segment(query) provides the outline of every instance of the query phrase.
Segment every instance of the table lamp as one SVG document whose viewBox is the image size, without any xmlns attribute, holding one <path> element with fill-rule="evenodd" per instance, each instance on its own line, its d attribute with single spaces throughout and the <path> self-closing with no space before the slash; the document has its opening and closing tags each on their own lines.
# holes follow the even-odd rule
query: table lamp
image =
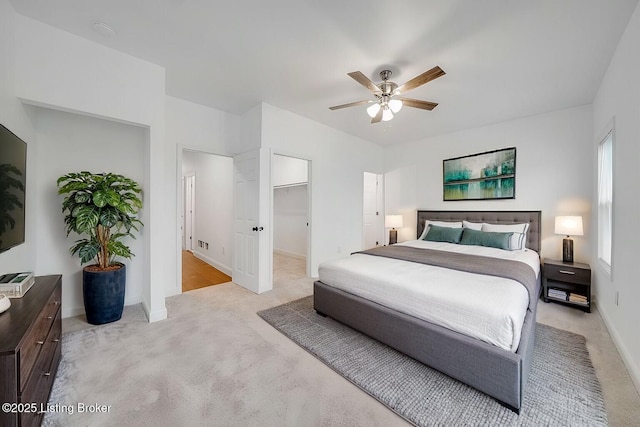
<svg viewBox="0 0 640 427">
<path fill-rule="evenodd" d="M 573 241 L 570 237 L 571 235 L 576 236 L 583 236 L 583 231 L 582 216 L 555 216 L 555 234 L 567 235 L 563 240 L 563 262 L 569 263 L 573 263 Z"/>
<path fill-rule="evenodd" d="M 385 228 L 391 228 L 389 236 L 389 245 L 397 243 L 397 232 L 396 228 L 401 228 L 403 225 L 403 219 L 402 215 L 385 215 Z"/>
</svg>

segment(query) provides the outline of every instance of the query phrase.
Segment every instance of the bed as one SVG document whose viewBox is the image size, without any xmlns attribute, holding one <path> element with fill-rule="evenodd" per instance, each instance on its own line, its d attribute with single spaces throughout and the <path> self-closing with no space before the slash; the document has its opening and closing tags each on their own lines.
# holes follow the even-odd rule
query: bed
<svg viewBox="0 0 640 427">
<path fill-rule="evenodd" d="M 314 308 L 318 314 L 331 317 L 384 343 L 427 365 L 432 367 L 491 396 L 519 414 L 530 368 L 534 344 L 536 308 L 540 290 L 540 273 L 535 274 L 535 283 L 527 289 L 526 304 L 520 319 L 511 323 L 520 323 L 514 329 L 516 337 L 505 337 L 501 346 L 493 342 L 491 338 L 477 337 L 466 331 L 460 332 L 446 322 L 444 327 L 441 319 L 435 320 L 415 314 L 409 309 L 395 307 L 385 301 L 379 302 L 365 293 L 353 291 L 334 282 L 335 278 L 321 267 L 319 280 L 314 283 Z M 417 211 L 417 238 L 423 234 L 425 221 L 469 221 L 473 223 L 500 224 L 530 224 L 525 235 L 527 252 L 534 255 L 539 272 L 540 229 L 541 211 Z M 420 260 L 407 261 L 397 260 L 385 261 L 381 259 L 376 262 L 382 269 L 387 262 L 390 269 L 397 268 L 398 263 L 405 263 L 406 270 L 419 270 L 424 267 L 415 265 Z M 371 280 L 372 290 L 374 280 L 361 277 L 356 270 L 349 273 L 354 282 Z M 370 257 L 370 253 L 349 257 L 354 260 Z M 355 261 L 347 259 L 339 263 Z M 399 292 L 397 287 L 392 293 Z M 510 338 L 513 344 L 509 348 Z"/>
</svg>

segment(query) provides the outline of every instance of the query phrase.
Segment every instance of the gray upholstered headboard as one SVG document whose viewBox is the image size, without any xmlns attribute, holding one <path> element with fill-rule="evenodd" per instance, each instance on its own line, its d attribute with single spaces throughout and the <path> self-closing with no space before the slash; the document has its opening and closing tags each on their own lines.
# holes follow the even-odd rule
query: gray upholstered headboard
<svg viewBox="0 0 640 427">
<path fill-rule="evenodd" d="M 484 222 L 492 224 L 503 224 L 526 223 L 530 224 L 528 231 L 526 247 L 539 253 L 541 246 L 541 211 L 435 211 L 419 210 L 417 213 L 417 238 L 421 235 L 424 228 L 425 220 L 450 221 L 459 221 L 466 220 L 472 222 Z"/>
</svg>

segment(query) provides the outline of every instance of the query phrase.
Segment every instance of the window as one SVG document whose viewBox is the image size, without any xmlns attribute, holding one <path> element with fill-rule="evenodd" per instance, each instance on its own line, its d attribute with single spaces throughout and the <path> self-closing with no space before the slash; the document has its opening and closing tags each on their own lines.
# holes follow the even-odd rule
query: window
<svg viewBox="0 0 640 427">
<path fill-rule="evenodd" d="M 598 254 L 599 262 L 609 274 L 611 274 L 612 256 L 612 229 L 613 217 L 612 213 L 613 203 L 613 130 L 610 130 L 602 140 L 599 145 L 598 152 L 598 186 L 597 190 L 598 210 Z"/>
</svg>

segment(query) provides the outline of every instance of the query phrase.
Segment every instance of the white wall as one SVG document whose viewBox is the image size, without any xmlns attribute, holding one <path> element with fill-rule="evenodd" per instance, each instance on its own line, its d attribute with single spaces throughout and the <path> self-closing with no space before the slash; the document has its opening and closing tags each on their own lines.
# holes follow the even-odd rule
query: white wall
<svg viewBox="0 0 640 427">
<path fill-rule="evenodd" d="M 35 253 L 37 230 L 37 224 L 35 218 L 35 193 L 32 189 L 36 178 L 35 167 L 35 152 L 37 148 L 35 132 L 27 110 L 15 96 L 15 76 L 16 72 L 15 61 L 16 57 L 15 34 L 15 23 L 18 18 L 8 0 L 0 0 L 0 122 L 27 143 L 27 175 L 25 212 L 26 218 L 25 243 L 0 254 L 0 273 L 5 273 L 23 271 L 36 271 L 36 265 Z"/>
<path fill-rule="evenodd" d="M 193 237 L 194 255 L 230 276 L 232 271 L 233 203 L 233 158 L 194 151 L 183 150 L 183 158 L 182 173 L 184 177 L 191 173 L 195 173 L 195 212 Z M 198 240 L 208 243 L 208 248 L 198 246 Z"/>
<path fill-rule="evenodd" d="M 301 258 L 306 258 L 307 254 L 308 234 L 307 220 L 308 214 L 308 191 L 306 184 L 274 188 L 273 193 L 273 232 L 274 236 L 273 243 L 273 248 L 275 252 Z"/>
<path fill-rule="evenodd" d="M 167 159 L 172 153 L 175 160 L 175 148 L 164 144 L 165 70 L 161 67 L 116 51 L 20 15 L 16 15 L 11 39 L 15 41 L 15 96 L 31 104 L 139 125 L 145 127 L 144 161 L 143 166 L 145 187 L 142 216 L 145 226 L 141 234 L 143 242 L 143 304 L 150 321 L 167 318 L 164 300 L 166 283 L 175 279 L 175 235 L 166 232 L 175 225 L 175 210 L 167 210 L 166 206 L 175 205 L 175 175 L 167 175 Z M 38 235 L 43 231 L 38 228 L 32 244 L 39 245 Z M 33 167 L 29 172 L 38 174 Z"/>
<path fill-rule="evenodd" d="M 71 256 L 68 250 L 78 238 L 77 234 L 66 237 L 63 215 L 61 211 L 62 196 L 57 195 L 56 179 L 67 173 L 87 170 L 94 173 L 111 172 L 124 175 L 138 182 L 144 190 L 147 186 L 144 180 L 144 151 L 145 137 L 143 128 L 105 120 L 47 109 L 36 108 L 36 125 L 38 145 L 36 156 L 36 181 L 33 189 L 36 199 L 36 220 L 39 226 L 37 239 L 36 256 L 38 274 L 62 274 L 64 278 L 62 293 L 63 297 L 62 310 L 63 318 L 84 313 L 82 294 L 82 268 L 78 256 Z M 143 271 L 145 254 L 142 239 L 138 238 L 124 240 L 136 256 L 129 260 L 120 259 L 127 266 L 126 305 L 141 303 L 143 295 Z"/>
<path fill-rule="evenodd" d="M 306 258 L 308 249 L 308 188 L 306 184 L 308 180 L 308 161 L 291 157 L 279 155 L 272 155 L 272 162 L 273 210 L 273 247 L 274 251 L 300 258 Z"/>
<path fill-rule="evenodd" d="M 165 128 L 167 141 L 173 146 L 215 154 L 224 155 L 229 155 L 233 152 L 228 148 L 238 145 L 240 130 L 240 116 L 235 115 L 167 95 L 166 100 L 166 124 Z"/>
<path fill-rule="evenodd" d="M 311 234 L 311 276 L 317 276 L 318 264 L 326 260 L 346 256 L 352 252 L 362 249 L 363 211 L 363 171 L 383 173 L 383 148 L 377 145 L 352 136 L 279 108 L 262 103 L 262 146 L 275 153 L 310 160 L 310 176 L 309 189 L 311 196 L 310 218 Z"/>
<path fill-rule="evenodd" d="M 263 114 L 263 104 L 258 104 L 240 117 L 239 139 L 236 143 L 227 145 L 228 151 L 233 154 L 241 154 L 262 147 L 263 130 L 262 126 Z"/>
<path fill-rule="evenodd" d="M 181 202 L 182 198 L 181 187 L 183 153 L 184 149 L 227 156 L 234 152 L 229 148 L 239 145 L 241 117 L 177 98 L 166 96 L 166 137 L 167 145 L 170 149 L 167 164 L 167 176 L 173 176 L 174 180 L 166 189 L 170 198 L 175 202 L 175 214 L 171 216 L 175 231 L 175 247 L 174 260 L 176 279 L 168 282 L 165 291 L 167 296 L 181 293 L 182 268 L 181 255 Z"/>
<path fill-rule="evenodd" d="M 416 239 L 416 209 L 464 210 L 542 210 L 542 256 L 557 259 L 561 257 L 562 236 L 554 235 L 554 216 L 559 215 L 582 215 L 587 230 L 591 222 L 591 206 L 593 171 L 591 167 L 595 153 L 590 149 L 592 138 L 592 108 L 587 105 L 449 134 L 411 143 L 388 147 L 385 154 L 386 165 L 385 184 L 385 212 L 403 213 L 404 227 L 398 231 L 398 241 Z M 516 173 L 516 199 L 488 201 L 467 201 L 443 202 L 442 197 L 442 161 L 446 159 L 513 146 L 517 148 Z M 588 233 L 582 237 L 574 237 L 575 260 L 586 262 L 590 261 L 592 235 Z"/>
<path fill-rule="evenodd" d="M 274 155 L 272 158 L 272 185 L 275 187 L 307 183 L 308 179 L 308 162 L 309 161 L 291 157 L 279 155 Z"/>
<path fill-rule="evenodd" d="M 640 79 L 640 54 L 640 6 L 634 12 L 614 55 L 594 101 L 594 113 L 592 143 L 588 149 L 595 155 L 590 168 L 597 171 L 597 146 L 602 133 L 611 119 L 615 117 L 614 156 L 614 195 L 613 268 L 612 279 L 597 265 L 597 245 L 593 245 L 591 264 L 593 269 L 598 308 L 625 362 L 638 390 L 640 390 L 640 336 L 638 329 L 640 314 L 637 304 L 640 299 L 640 289 L 638 277 L 638 254 L 637 224 L 640 217 L 640 201 L 637 188 L 640 178 Z M 597 187 L 595 176 L 592 182 L 593 209 L 596 214 Z M 597 222 L 595 216 L 590 231 L 593 236 L 597 236 Z M 615 305 L 617 291 L 619 304 Z"/>
<path fill-rule="evenodd" d="M 28 192 L 38 174 L 35 163 L 37 148 L 34 117 L 30 117 L 31 108 L 21 103 L 19 99 L 31 104 L 143 126 L 145 139 L 143 166 L 145 187 L 143 217 L 145 225 L 141 234 L 143 249 L 138 255 L 144 262 L 143 303 L 150 319 L 157 320 L 167 317 L 163 298 L 179 289 L 181 273 L 179 259 L 178 187 L 182 147 L 228 155 L 239 144 L 240 135 L 259 136 L 261 130 L 244 126 L 240 133 L 241 117 L 165 96 L 165 73 L 163 68 L 62 31 L 15 13 L 8 0 L 0 0 L 0 51 L 3 63 L 0 69 L 0 111 L 3 123 L 28 143 L 27 210 L 26 243 L 0 255 L 0 271 L 29 270 L 42 274 L 36 267 L 36 249 L 40 226 L 36 220 L 35 203 L 35 191 Z M 251 125 L 256 116 L 249 113 L 246 120 Z"/>
</svg>

